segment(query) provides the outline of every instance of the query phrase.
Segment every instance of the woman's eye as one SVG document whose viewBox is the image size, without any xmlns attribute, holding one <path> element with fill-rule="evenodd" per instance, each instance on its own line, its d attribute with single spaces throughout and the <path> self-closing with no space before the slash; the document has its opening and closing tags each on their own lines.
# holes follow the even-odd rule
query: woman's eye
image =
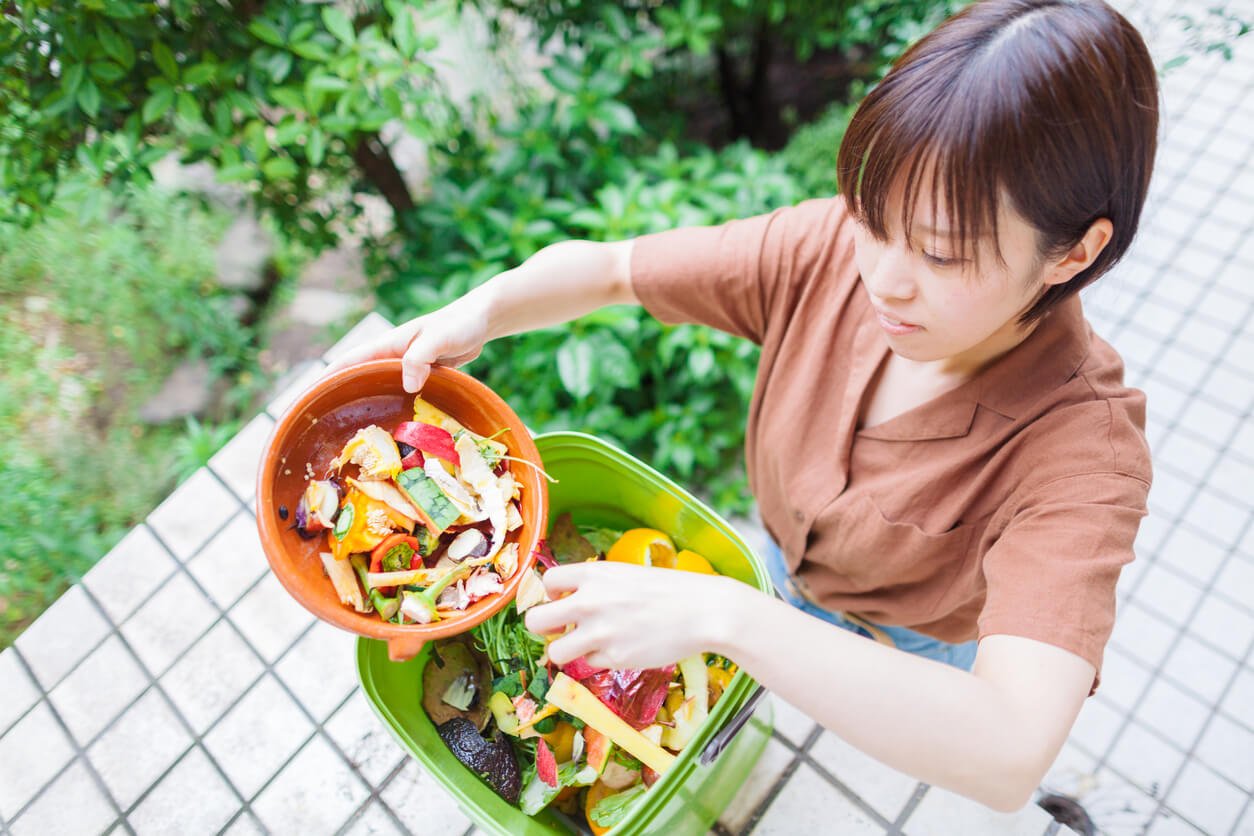
<svg viewBox="0 0 1254 836">
<path fill-rule="evenodd" d="M 935 266 L 940 267 L 952 267 L 961 263 L 963 259 L 940 256 L 929 253 L 924 250 L 923 255 L 926 261 Z"/>
</svg>

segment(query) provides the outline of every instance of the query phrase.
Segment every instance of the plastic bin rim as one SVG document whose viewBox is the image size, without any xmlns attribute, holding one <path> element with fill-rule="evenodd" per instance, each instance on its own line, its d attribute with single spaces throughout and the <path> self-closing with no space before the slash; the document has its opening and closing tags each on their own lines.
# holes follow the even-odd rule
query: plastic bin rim
<svg viewBox="0 0 1254 836">
<path fill-rule="evenodd" d="M 551 451 L 558 452 L 565 448 L 573 450 L 592 449 L 601 454 L 606 454 L 635 470 L 641 475 L 657 482 L 669 492 L 692 502 L 696 508 L 708 521 L 739 546 L 749 560 L 758 589 L 769 594 L 773 593 L 773 585 L 764 563 L 739 532 L 720 515 L 699 498 L 670 478 L 647 463 L 604 439 L 583 432 L 562 430 L 539 434 L 534 437 L 542 459 Z"/>
<path fill-rule="evenodd" d="M 689 491 L 645 462 L 604 439 L 576 431 L 554 431 L 533 436 L 542 458 L 552 453 L 587 451 L 606 456 L 627 467 L 633 474 L 690 503 L 701 516 L 735 544 L 749 561 L 758 588 L 769 593 L 772 589 L 770 578 L 761 560 L 740 534 L 716 512 Z M 682 756 L 679 768 L 666 776 L 668 780 L 660 796 L 655 792 L 651 803 L 633 812 L 622 824 L 633 831 L 648 824 L 698 766 L 696 757 L 719 729 L 704 729 L 693 742 L 693 750 Z M 384 700 L 379 699 L 368 660 L 371 642 L 360 637 L 356 649 L 357 674 L 370 706 L 395 736 L 405 739 L 412 754 L 426 769 L 430 765 L 403 727 Z M 728 693 L 727 720 L 733 719 L 754 695 L 757 684 L 740 671 Z M 465 812 L 480 807 L 472 795 L 459 783 L 440 781 L 441 785 L 453 796 Z"/>
</svg>

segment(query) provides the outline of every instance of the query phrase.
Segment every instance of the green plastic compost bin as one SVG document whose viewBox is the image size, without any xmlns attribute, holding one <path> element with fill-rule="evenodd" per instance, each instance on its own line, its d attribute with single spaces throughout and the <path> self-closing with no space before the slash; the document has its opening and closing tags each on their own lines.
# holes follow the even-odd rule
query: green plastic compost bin
<svg viewBox="0 0 1254 836">
<path fill-rule="evenodd" d="M 561 432 L 539 436 L 536 441 L 547 472 L 559 481 L 549 486 L 550 521 L 568 510 L 579 523 L 622 529 L 645 526 L 669 533 L 679 548 L 689 548 L 705 556 L 721 574 L 728 575 L 769 593 L 771 586 L 767 571 L 733 528 L 695 497 L 641 461 L 599 439 L 579 433 Z M 761 754 L 771 731 L 770 701 L 761 700 L 762 690 L 743 672 L 738 672 L 699 732 L 670 769 L 611 832 L 615 836 L 630 834 L 704 834 L 730 803 Z M 483 831 L 504 836 L 575 833 L 586 826 L 550 809 L 532 818 L 508 803 L 459 762 L 443 743 L 422 707 L 422 671 L 430 656 L 429 646 L 408 662 L 391 663 L 384 642 L 360 637 L 357 647 L 358 672 L 364 693 L 393 735 L 457 801 L 463 810 Z"/>
</svg>

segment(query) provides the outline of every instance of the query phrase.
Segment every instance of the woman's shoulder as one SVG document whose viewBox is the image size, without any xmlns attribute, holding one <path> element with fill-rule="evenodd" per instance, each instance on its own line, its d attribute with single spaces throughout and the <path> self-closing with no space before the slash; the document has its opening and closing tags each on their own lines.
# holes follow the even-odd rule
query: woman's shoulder
<svg viewBox="0 0 1254 836">
<path fill-rule="evenodd" d="M 1016 456 L 1021 472 L 1031 475 L 1024 482 L 1021 494 L 1059 481 L 1099 475 L 1128 479 L 1134 494 L 1148 490 L 1152 474 L 1151 453 L 1146 437 L 1146 393 L 1125 383 L 1123 361 L 1116 349 L 1092 331 L 1084 320 L 1083 339 L 1087 341 L 1087 350 L 1073 374 L 1034 406 L 1016 434 Z"/>
</svg>

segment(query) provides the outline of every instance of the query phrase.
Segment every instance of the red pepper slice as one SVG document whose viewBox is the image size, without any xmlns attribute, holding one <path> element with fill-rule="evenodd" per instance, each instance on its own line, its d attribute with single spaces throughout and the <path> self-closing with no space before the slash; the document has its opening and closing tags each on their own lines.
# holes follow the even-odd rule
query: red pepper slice
<svg viewBox="0 0 1254 836">
<path fill-rule="evenodd" d="M 449 462 L 460 467 L 460 457 L 456 450 L 452 435 L 446 430 L 437 426 L 420 422 L 401 422 L 393 432 L 393 439 L 407 444 L 422 452 Z"/>
<path fill-rule="evenodd" d="M 395 547 L 405 545 L 412 549 L 414 556 L 421 562 L 419 544 L 416 537 L 399 531 L 387 537 L 375 547 L 371 553 L 369 572 L 378 573 L 383 571 L 382 562 L 384 557 Z M 410 567 L 414 569 L 413 562 L 411 558 Z"/>
</svg>

